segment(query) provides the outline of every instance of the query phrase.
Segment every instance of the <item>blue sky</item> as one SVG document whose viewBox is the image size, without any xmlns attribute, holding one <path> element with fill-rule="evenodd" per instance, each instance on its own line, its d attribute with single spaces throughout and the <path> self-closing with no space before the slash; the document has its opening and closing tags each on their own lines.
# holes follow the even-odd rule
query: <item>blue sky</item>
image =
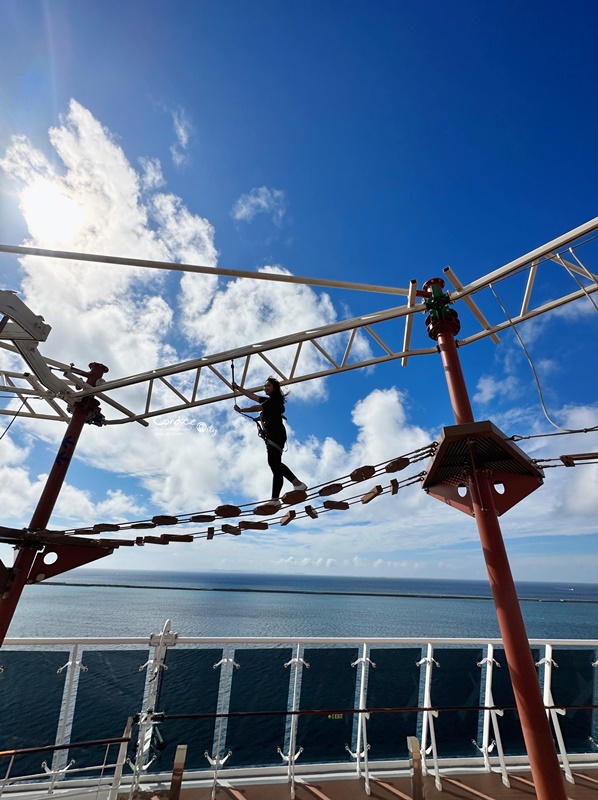
<svg viewBox="0 0 598 800">
<path fill-rule="evenodd" d="M 207 264 L 247 270 L 274 267 L 299 275 L 406 287 L 412 277 L 421 285 L 449 264 L 465 284 L 596 216 L 596 112 L 591 101 L 596 76 L 598 13 L 593 3 L 490 3 L 304 2 L 63 2 L 6 0 L 0 12 L 0 242 Z M 81 366 L 103 359 L 113 378 L 389 306 L 392 297 L 340 290 L 297 292 L 251 282 L 186 280 L 107 267 L 57 265 L 0 255 L 0 287 L 14 290 L 53 327 L 43 355 Z M 396 498 L 382 498 L 348 517 L 330 515 L 311 528 L 304 522 L 260 535 L 119 553 L 101 563 L 105 567 L 159 569 L 201 568 L 434 577 L 484 577 L 485 571 L 474 522 L 411 488 Z M 268 495 L 269 475 L 260 445 L 226 403 L 193 414 L 215 430 L 215 435 L 172 434 L 164 424 L 86 430 L 53 524 L 71 526 L 210 509 L 222 502 L 248 502 Z M 431 442 L 453 418 L 439 358 L 427 355 L 402 368 L 398 362 L 293 387 L 287 411 L 292 434 L 287 462 L 312 485 Z M 501 519 L 515 577 L 521 580 L 594 581 L 598 562 L 596 466 L 549 470 L 545 486 Z M 538 369 L 547 405 L 556 421 L 569 428 L 598 425 L 593 345 L 598 329 L 598 312 L 582 301 L 519 327 Z M 509 435 L 548 432 L 531 372 L 517 341 L 507 331 L 498 347 L 485 340 L 460 351 L 476 419 L 490 418 Z M 4 524 L 27 525 L 62 432 L 60 424 L 17 421 L 0 443 Z M 598 449 L 596 435 L 532 440 L 525 448 L 536 458 Z M 578 287 L 556 266 L 539 290 L 547 300 Z M 516 282 L 496 288 L 512 314 L 520 301 Z M 475 299 L 495 322 L 502 313 L 488 291 Z M 414 346 L 429 346 L 422 315 L 414 320 Z M 472 319 L 459 308 L 466 335 Z"/>
</svg>

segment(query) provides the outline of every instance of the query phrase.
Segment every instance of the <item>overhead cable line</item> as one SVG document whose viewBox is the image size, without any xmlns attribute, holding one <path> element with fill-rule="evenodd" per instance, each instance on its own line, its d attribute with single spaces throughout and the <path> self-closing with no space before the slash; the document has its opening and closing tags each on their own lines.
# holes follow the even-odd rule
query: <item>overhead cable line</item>
<svg viewBox="0 0 598 800">
<path fill-rule="evenodd" d="M 12 418 L 8 425 L 0 435 L 0 441 L 8 431 L 18 416 L 20 412 L 24 406 L 27 400 L 23 400 L 20 407 L 19 408 Z"/>
<path fill-rule="evenodd" d="M 547 420 L 552 426 L 565 433 L 589 432 L 598 430 L 598 425 L 587 429 L 569 429 L 559 425 L 550 417 L 544 400 L 542 388 L 532 359 L 513 321 L 497 293 L 492 283 L 490 283 L 489 287 L 503 311 L 513 330 L 523 350 L 530 365 L 536 384 L 542 409 Z"/>
<path fill-rule="evenodd" d="M 561 436 L 582 433 L 594 432 L 597 428 L 583 428 L 585 429 L 571 430 L 566 430 L 546 433 L 526 435 L 521 435 L 515 434 L 508 438 L 514 442 L 538 438 L 545 438 L 557 436 Z"/>
</svg>

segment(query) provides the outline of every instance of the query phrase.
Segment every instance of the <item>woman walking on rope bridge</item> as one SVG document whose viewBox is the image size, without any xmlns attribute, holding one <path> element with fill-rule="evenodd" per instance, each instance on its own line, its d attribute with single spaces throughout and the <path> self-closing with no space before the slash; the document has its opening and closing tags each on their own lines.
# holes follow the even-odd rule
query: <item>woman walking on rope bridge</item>
<svg viewBox="0 0 598 800">
<path fill-rule="evenodd" d="M 282 461 L 282 454 L 287 438 L 286 430 L 283 423 L 285 406 L 285 396 L 281 390 L 279 381 L 270 376 L 264 385 L 265 397 L 256 394 L 241 387 L 233 381 L 232 388 L 259 404 L 242 409 L 237 405 L 233 406 L 237 412 L 242 413 L 259 411 L 264 430 L 263 437 L 266 443 L 268 463 L 273 474 L 272 487 L 272 502 L 277 505 L 282 505 L 280 498 L 284 478 L 290 481 L 296 490 L 305 491 L 307 488 Z"/>
</svg>

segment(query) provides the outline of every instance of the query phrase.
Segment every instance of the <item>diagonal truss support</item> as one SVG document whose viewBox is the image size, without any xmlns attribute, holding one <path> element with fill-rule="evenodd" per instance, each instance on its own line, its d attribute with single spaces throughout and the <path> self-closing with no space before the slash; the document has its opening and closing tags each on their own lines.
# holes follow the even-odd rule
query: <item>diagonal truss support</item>
<svg viewBox="0 0 598 800">
<path fill-rule="evenodd" d="M 80 370 L 38 354 L 37 345 L 47 337 L 49 325 L 32 336 L 31 330 L 19 333 L 9 320 L 0 332 L 0 348 L 25 358 L 30 371 L 0 370 L 0 392 L 7 398 L 19 398 L 23 404 L 20 416 L 64 421 L 68 417 L 59 400 L 71 404 L 75 398 L 93 394 L 104 404 L 107 425 L 136 421 L 146 425 L 148 418 L 187 410 L 234 397 L 228 374 L 231 360 L 241 365 L 241 385 L 248 387 L 262 379 L 264 364 L 287 385 L 400 359 L 404 367 L 412 357 L 436 353 L 435 346 L 412 346 L 413 315 L 426 310 L 421 300 L 427 293 L 412 280 L 408 289 L 307 278 L 276 274 L 223 269 L 0 245 L 0 252 L 103 263 L 139 266 L 214 274 L 230 277 L 264 280 L 401 295 L 407 302 L 392 308 L 224 351 L 106 382 L 90 388 Z M 587 266 L 588 258 L 596 258 L 597 217 L 496 270 L 465 285 L 449 266 L 443 271 L 454 288 L 450 302 L 463 304 L 471 313 L 468 335 L 458 341 L 460 347 L 488 338 L 497 343 L 503 330 L 580 299 L 594 301 L 592 296 L 598 289 L 598 274 Z M 492 320 L 490 312 L 483 313 L 473 297 L 507 279 L 514 279 L 509 286 L 511 298 L 521 291 L 518 310 L 505 320 L 505 312 L 491 298 Z M 574 292 L 558 294 L 552 280 L 555 268 L 565 270 L 567 282 L 575 286 Z M 0 302 L 0 313 L 14 319 L 15 293 L 0 292 L 0 299 L 14 303 L 9 309 Z M 15 407 L 0 408 L 0 414 L 15 415 Z M 42 320 L 28 311 L 32 322 Z M 543 299 L 534 305 L 535 295 Z"/>
</svg>

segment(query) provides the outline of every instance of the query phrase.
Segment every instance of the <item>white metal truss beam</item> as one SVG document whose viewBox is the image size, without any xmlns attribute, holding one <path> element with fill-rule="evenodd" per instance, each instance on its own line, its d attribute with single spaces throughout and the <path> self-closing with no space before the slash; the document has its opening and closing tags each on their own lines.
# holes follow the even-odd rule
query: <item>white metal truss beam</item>
<svg viewBox="0 0 598 800">
<path fill-rule="evenodd" d="M 412 281 L 408 289 L 395 289 L 394 293 L 407 297 L 404 305 L 233 349 L 106 382 L 91 388 L 82 375 L 67 365 L 39 356 L 35 341 L 23 342 L 13 338 L 13 345 L 0 341 L 0 348 L 23 354 L 34 374 L 0 371 L 0 392 L 20 398 L 25 405 L 21 415 L 63 420 L 68 417 L 55 400 L 94 394 L 103 403 L 108 425 L 136 421 L 146 424 L 145 420 L 158 415 L 182 411 L 234 397 L 228 371 L 231 360 L 235 362 L 239 382 L 244 386 L 256 363 L 278 375 L 284 384 L 291 384 L 399 359 L 406 365 L 410 357 L 436 353 L 436 346 L 412 347 L 413 315 L 425 310 L 416 282 Z M 463 310 L 468 309 L 467 328 L 473 332 L 458 341 L 461 346 L 489 337 L 497 343 L 499 333 L 514 325 L 583 298 L 590 298 L 598 289 L 597 275 L 580 260 L 579 252 L 594 240 L 591 235 L 598 229 L 598 217 L 467 285 L 462 284 L 452 269 L 445 267 L 444 274 L 454 288 L 451 297 L 464 322 Z M 269 280 L 388 293 L 393 288 L 272 274 L 150 262 L 154 266 L 263 280 Z M 488 321 L 472 297 L 510 277 L 528 273 L 523 289 L 510 285 L 510 296 L 521 290 L 517 313 L 508 318 L 492 297 L 492 306 L 498 321 Z M 533 305 L 535 285 L 546 274 L 545 267 L 555 265 L 567 271 L 577 284 L 576 291 L 556 297 L 552 287 L 536 294 L 552 300 Z M 0 251 L 118 264 L 147 266 L 149 262 L 111 257 L 12 247 L 0 245 Z M 403 319 L 406 323 L 400 328 L 387 323 Z M 57 379 L 51 370 L 62 372 L 64 379 Z M 15 414 L 15 409 L 4 408 L 0 413 Z M 38 407 L 40 400 L 45 405 L 42 412 Z"/>
<path fill-rule="evenodd" d="M 407 296 L 408 290 L 403 288 L 309 277 L 223 268 L 217 267 L 176 263 L 145 259 L 135 259 L 104 255 L 79 253 L 68 251 L 59 251 L 40 248 L 0 244 L 0 252 L 74 261 L 106 264 L 120 266 L 137 267 L 171 271 L 176 271 L 236 278 L 246 278 L 257 280 L 315 286 L 322 288 L 339 288 L 363 292 Z"/>
<path fill-rule="evenodd" d="M 46 362 L 37 349 L 38 343 L 45 342 L 52 328 L 44 322 L 43 317 L 36 315 L 11 291 L 0 290 L 0 312 L 3 316 L 0 325 L 0 340 L 11 340 L 15 351 L 20 354 L 31 372 L 26 374 L 26 379 L 33 378 L 29 382 L 33 388 L 37 379 L 37 388 L 41 384 L 51 396 L 70 400 L 70 390 L 68 384 L 55 376 L 51 371 Z M 12 394 L 15 389 L 14 383 L 11 390 L 8 385 L 0 388 Z"/>
</svg>

